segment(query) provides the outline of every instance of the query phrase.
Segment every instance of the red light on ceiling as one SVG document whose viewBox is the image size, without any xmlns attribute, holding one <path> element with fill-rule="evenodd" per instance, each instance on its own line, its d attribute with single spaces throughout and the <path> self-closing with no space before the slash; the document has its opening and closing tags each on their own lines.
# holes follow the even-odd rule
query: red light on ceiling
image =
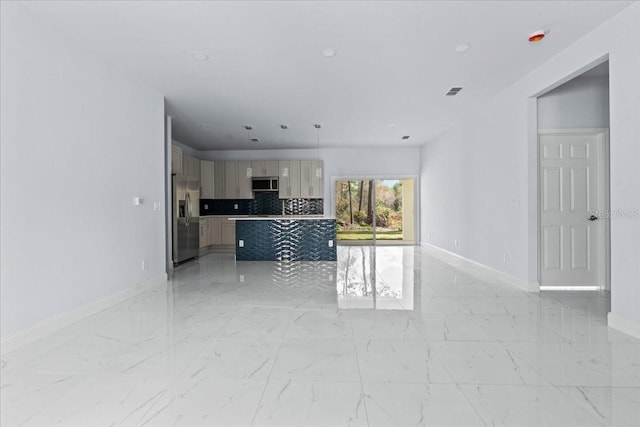
<svg viewBox="0 0 640 427">
<path fill-rule="evenodd" d="M 532 43 L 538 42 L 542 40 L 548 32 L 549 31 L 536 31 L 529 36 L 528 41 Z"/>
</svg>

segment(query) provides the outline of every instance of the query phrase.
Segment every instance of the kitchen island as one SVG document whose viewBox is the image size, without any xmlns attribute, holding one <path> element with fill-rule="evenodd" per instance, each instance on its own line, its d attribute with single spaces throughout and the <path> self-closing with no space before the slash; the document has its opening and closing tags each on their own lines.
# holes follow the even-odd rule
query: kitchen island
<svg viewBox="0 0 640 427">
<path fill-rule="evenodd" d="M 236 261 L 336 261 L 336 218 L 317 216 L 270 216 L 268 217 L 245 217 L 229 218 L 236 221 Z"/>
</svg>

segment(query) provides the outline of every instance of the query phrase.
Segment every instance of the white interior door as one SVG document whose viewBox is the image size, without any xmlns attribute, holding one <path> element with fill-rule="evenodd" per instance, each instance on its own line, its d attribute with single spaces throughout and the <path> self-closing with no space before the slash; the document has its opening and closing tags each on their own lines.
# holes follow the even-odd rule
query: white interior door
<svg viewBox="0 0 640 427">
<path fill-rule="evenodd" d="M 596 131 L 585 133 L 539 133 L 540 183 L 540 286 L 592 286 L 605 287 L 606 249 L 605 229 L 607 219 L 601 214 L 605 209 L 605 180 L 604 145 L 606 141 L 606 131 Z"/>
</svg>

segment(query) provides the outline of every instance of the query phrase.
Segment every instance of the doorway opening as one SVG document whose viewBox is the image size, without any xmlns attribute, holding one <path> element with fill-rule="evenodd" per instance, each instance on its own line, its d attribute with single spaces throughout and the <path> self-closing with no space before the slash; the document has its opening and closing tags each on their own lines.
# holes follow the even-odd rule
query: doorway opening
<svg viewBox="0 0 640 427">
<path fill-rule="evenodd" d="M 369 245 L 373 244 L 408 245 L 415 243 L 415 190 L 413 178 L 379 179 L 369 177 L 354 179 L 341 179 L 335 181 L 335 212 L 337 224 L 337 239 L 339 244 L 356 244 Z"/>
<path fill-rule="evenodd" d="M 541 290 L 608 290 L 610 285 L 609 188 L 609 90 L 608 60 L 561 85 L 537 97 L 538 219 L 538 278 Z"/>
</svg>

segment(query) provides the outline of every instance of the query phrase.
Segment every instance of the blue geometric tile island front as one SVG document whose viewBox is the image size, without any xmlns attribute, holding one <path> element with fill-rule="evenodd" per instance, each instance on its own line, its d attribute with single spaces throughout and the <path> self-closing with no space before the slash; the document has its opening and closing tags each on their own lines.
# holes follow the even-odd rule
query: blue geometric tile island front
<svg viewBox="0 0 640 427">
<path fill-rule="evenodd" d="M 236 220 L 236 260 L 243 261 L 255 260 L 260 261 L 333 261 L 337 260 L 336 247 L 336 219 L 265 219 L 261 220 Z M 242 239 L 243 247 L 238 246 Z"/>
</svg>

